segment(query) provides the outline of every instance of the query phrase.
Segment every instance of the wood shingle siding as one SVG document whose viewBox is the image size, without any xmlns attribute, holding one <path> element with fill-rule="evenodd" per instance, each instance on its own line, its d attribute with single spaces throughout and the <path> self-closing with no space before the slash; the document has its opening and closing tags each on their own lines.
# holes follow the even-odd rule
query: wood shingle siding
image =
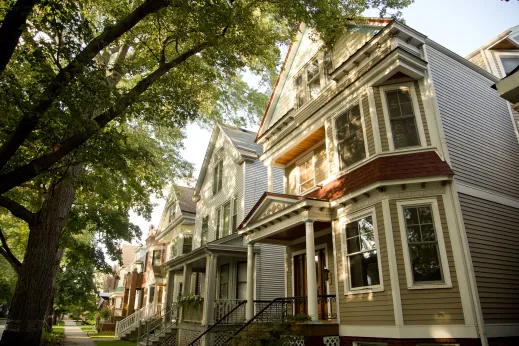
<svg viewBox="0 0 519 346">
<path fill-rule="evenodd" d="M 380 135 L 382 151 L 389 151 L 389 147 L 387 134 L 384 117 L 382 102 L 380 94 L 380 90 L 379 87 L 373 87 L 374 98 L 376 107 L 377 120 L 378 120 L 379 135 Z"/>
<path fill-rule="evenodd" d="M 373 129 L 370 112 L 369 103 L 367 96 L 363 96 L 362 99 L 362 103 L 361 101 L 364 116 L 364 120 L 366 129 L 366 136 L 367 138 L 365 139 L 369 154 L 371 156 L 375 155 L 375 146 L 373 133 Z"/>
<path fill-rule="evenodd" d="M 516 137 L 508 107 L 506 103 L 491 86 L 493 82 L 475 71 L 430 47 L 426 46 L 431 74 L 435 88 L 435 92 L 448 150 L 456 180 L 464 184 L 491 191 L 514 198 L 519 198 L 519 144 Z"/>
<path fill-rule="evenodd" d="M 394 242 L 399 280 L 404 324 L 420 324 L 424 325 L 447 324 L 464 324 L 464 318 L 459 289 L 456 276 L 456 273 L 443 202 L 441 196 L 436 196 L 438 206 L 448 262 L 449 269 L 452 282 L 452 288 L 430 289 L 408 289 L 407 285 L 403 250 L 400 231 L 396 201 L 392 200 L 389 202 L 394 237 Z"/>
<path fill-rule="evenodd" d="M 346 271 L 345 263 L 343 263 L 342 258 L 343 249 L 341 239 L 344 235 L 344 231 L 337 226 L 335 236 L 337 268 L 338 273 L 338 292 L 337 297 L 339 300 L 341 324 L 350 325 L 395 325 L 394 313 L 389 272 L 389 267 L 387 253 L 387 248 L 382 208 L 381 202 L 375 205 L 376 210 L 377 228 L 379 243 L 378 255 L 381 257 L 381 268 L 384 291 L 378 292 L 347 295 L 344 294 L 344 283 Z"/>
<path fill-rule="evenodd" d="M 484 322 L 488 324 L 505 323 L 513 323 L 519 321 L 519 284 L 517 280 L 519 276 L 519 209 L 460 193 L 459 198 L 467 236 L 471 252 L 477 287 L 483 314 Z"/>
</svg>

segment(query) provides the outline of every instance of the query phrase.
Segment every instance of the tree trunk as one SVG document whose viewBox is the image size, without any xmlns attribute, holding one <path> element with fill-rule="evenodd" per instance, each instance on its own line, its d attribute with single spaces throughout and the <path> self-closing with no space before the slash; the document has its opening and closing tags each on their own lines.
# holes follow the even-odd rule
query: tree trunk
<svg viewBox="0 0 519 346">
<path fill-rule="evenodd" d="M 56 255 L 56 258 L 54 263 L 55 269 L 54 267 L 54 272 L 52 280 L 52 287 L 46 312 L 45 317 L 46 324 L 44 324 L 45 331 L 52 332 L 52 326 L 55 324 L 53 316 L 54 314 L 54 302 L 56 291 L 56 278 L 59 267 L 64 253 L 64 249 L 59 249 Z"/>
<path fill-rule="evenodd" d="M 70 179 L 77 178 L 81 169 L 80 165 L 70 168 L 66 177 L 51 187 L 45 203 L 34 223 L 30 227 L 29 238 L 24 259 L 4 332 L 0 341 L 0 346 L 14 345 L 39 346 L 42 330 L 43 322 L 52 290 L 56 270 L 55 261 L 61 232 L 66 222 L 76 193 Z"/>
</svg>

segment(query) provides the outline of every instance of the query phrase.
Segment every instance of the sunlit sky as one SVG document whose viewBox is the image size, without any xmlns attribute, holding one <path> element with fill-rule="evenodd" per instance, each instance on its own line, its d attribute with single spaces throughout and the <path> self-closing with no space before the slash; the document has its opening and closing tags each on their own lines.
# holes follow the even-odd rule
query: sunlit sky
<svg viewBox="0 0 519 346">
<path fill-rule="evenodd" d="M 506 1 L 498 0 L 416 0 L 413 4 L 402 11 L 407 25 L 427 36 L 438 43 L 462 56 L 467 55 L 507 29 L 519 24 L 519 0 Z M 210 131 L 201 128 L 195 124 L 190 124 L 186 132 L 187 137 L 184 141 L 183 157 L 194 164 L 196 178 L 200 169 L 210 137 Z M 130 220 L 141 227 L 145 236 L 150 224 L 157 226 L 161 217 L 164 201 L 156 198 L 152 200 L 156 203 L 150 222 L 134 214 L 131 215 Z M 377 16 L 376 12 L 368 11 L 366 16 Z M 250 129 L 257 131 L 257 127 Z M 253 84 L 255 79 L 251 79 Z"/>
</svg>

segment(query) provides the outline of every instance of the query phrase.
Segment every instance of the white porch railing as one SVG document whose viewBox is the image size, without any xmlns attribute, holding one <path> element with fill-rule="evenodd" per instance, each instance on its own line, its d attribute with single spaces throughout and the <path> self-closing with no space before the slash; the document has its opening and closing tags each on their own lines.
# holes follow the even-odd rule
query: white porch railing
<svg viewBox="0 0 519 346">
<path fill-rule="evenodd" d="M 138 327 L 141 321 L 146 319 L 154 314 L 156 309 L 154 304 L 149 304 L 130 315 L 120 321 L 116 322 L 115 331 L 115 338 L 119 340 L 121 336 L 134 329 Z"/>
<path fill-rule="evenodd" d="M 238 305 L 242 302 L 242 300 L 230 299 L 217 299 L 214 303 L 214 320 L 217 321 L 224 317 L 225 316 Z"/>
</svg>

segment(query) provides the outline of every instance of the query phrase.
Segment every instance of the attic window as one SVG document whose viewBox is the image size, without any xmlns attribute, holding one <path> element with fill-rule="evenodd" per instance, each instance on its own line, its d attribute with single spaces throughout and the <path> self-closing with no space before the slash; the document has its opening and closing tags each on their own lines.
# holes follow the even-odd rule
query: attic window
<svg viewBox="0 0 519 346">
<path fill-rule="evenodd" d="M 223 173 L 223 159 L 220 159 L 213 167 L 213 195 L 217 194 L 222 189 Z"/>
<path fill-rule="evenodd" d="M 504 70 L 504 74 L 507 75 L 513 71 L 518 65 L 519 67 L 519 55 L 517 56 L 502 56 L 501 58 L 501 62 L 503 66 Z"/>
<path fill-rule="evenodd" d="M 331 67 L 331 55 L 327 52 L 321 52 L 308 63 L 302 69 L 294 78 L 295 98 L 295 104 L 296 108 L 299 108 L 310 100 L 316 98 L 326 84 L 326 79 L 325 74 Z"/>
</svg>

